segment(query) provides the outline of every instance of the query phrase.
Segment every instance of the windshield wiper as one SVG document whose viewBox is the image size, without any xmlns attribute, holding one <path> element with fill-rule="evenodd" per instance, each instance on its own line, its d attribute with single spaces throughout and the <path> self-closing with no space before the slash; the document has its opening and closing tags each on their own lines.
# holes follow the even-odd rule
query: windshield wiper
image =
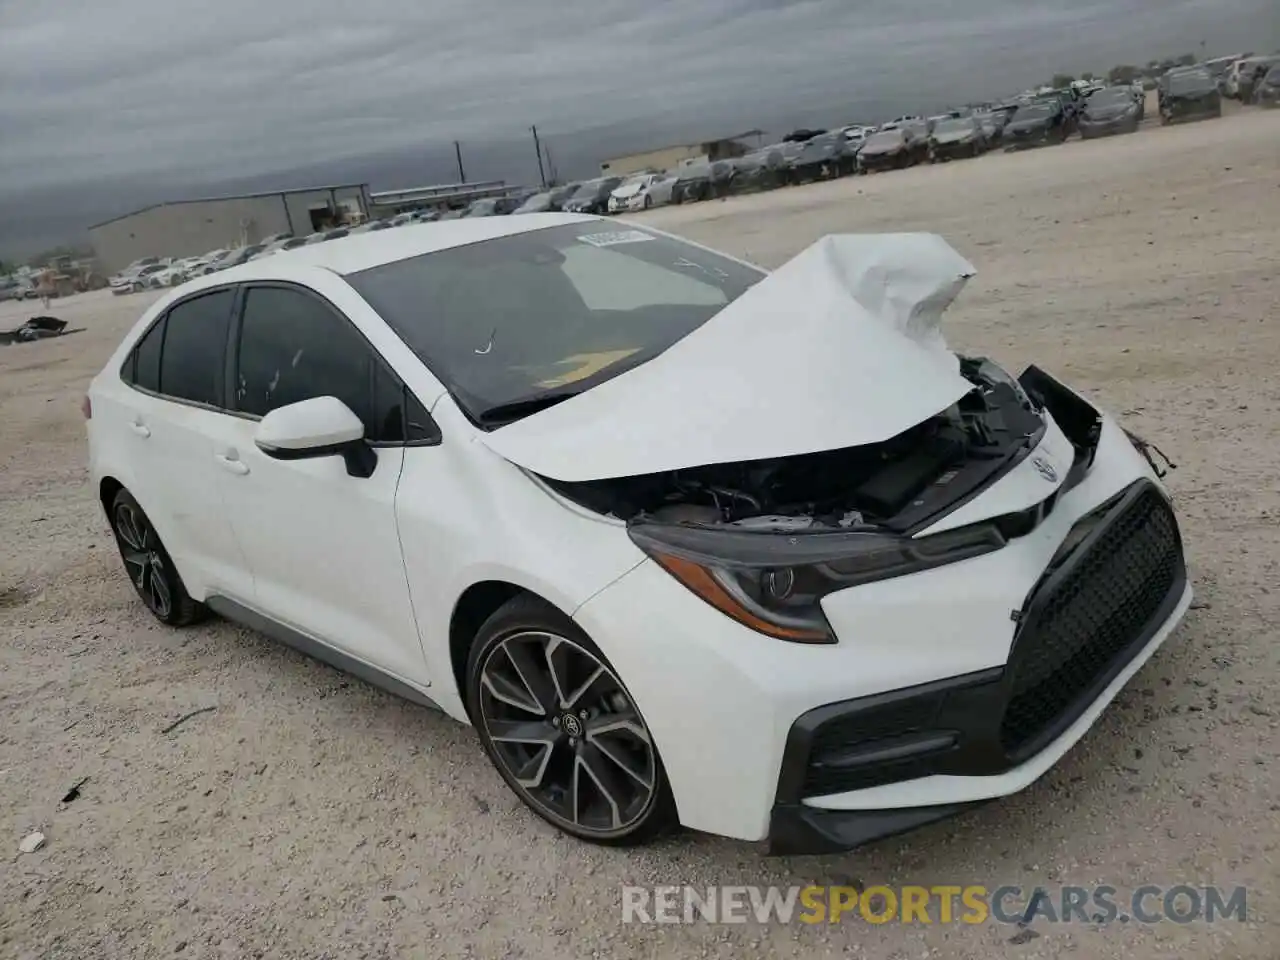
<svg viewBox="0 0 1280 960">
<path fill-rule="evenodd" d="M 581 393 L 580 389 L 549 391 L 495 405 L 480 412 L 475 418 L 482 424 L 493 426 L 509 423 L 548 408 Z"/>
</svg>

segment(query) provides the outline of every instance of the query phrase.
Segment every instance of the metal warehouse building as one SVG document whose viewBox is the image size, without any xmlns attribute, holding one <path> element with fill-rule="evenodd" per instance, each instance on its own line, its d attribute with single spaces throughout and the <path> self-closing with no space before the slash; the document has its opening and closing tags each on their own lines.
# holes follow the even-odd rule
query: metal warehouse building
<svg viewBox="0 0 1280 960">
<path fill-rule="evenodd" d="M 176 201 L 154 205 L 89 227 L 90 240 L 102 269 L 111 274 L 145 256 L 194 257 L 215 249 L 251 244 L 277 233 L 304 235 L 338 223 L 366 219 L 370 211 L 370 197 L 367 184 L 344 184 L 303 189 Z"/>
<path fill-rule="evenodd" d="M 764 131 L 752 130 L 729 137 L 689 144 L 671 145 L 642 152 L 608 159 L 600 164 L 602 176 L 622 176 L 651 170 L 660 171 L 676 169 L 685 163 L 701 161 L 715 161 L 744 155 L 751 149 L 739 141 L 752 137 L 759 138 Z"/>
</svg>

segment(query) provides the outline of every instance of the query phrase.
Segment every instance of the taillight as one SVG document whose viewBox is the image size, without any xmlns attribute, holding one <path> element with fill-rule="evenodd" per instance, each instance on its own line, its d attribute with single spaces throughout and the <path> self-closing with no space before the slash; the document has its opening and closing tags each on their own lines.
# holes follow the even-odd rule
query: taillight
<svg viewBox="0 0 1280 960">
<path fill-rule="evenodd" d="M 90 397 L 86 394 L 82 399 L 80 406 L 84 419 L 89 420 L 92 416 L 92 406 Z"/>
</svg>

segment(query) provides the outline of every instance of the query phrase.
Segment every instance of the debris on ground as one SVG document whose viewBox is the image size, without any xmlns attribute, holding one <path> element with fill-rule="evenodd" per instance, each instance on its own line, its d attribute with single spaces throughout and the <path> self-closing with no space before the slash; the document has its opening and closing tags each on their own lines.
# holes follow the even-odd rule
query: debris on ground
<svg viewBox="0 0 1280 960">
<path fill-rule="evenodd" d="M 46 839 L 45 835 L 41 832 L 36 831 L 23 838 L 19 845 L 19 849 L 21 853 L 26 854 L 34 853 L 40 849 L 45 845 Z"/>
<path fill-rule="evenodd" d="M 192 711 L 180 717 L 171 724 L 160 731 L 164 735 L 172 732 L 187 721 L 199 715 L 215 711 L 217 709 L 214 705 Z"/>
<path fill-rule="evenodd" d="M 86 776 L 74 784 L 62 797 L 61 802 L 65 804 L 71 803 L 81 796 L 80 788 L 90 779 Z"/>
<path fill-rule="evenodd" d="M 67 321 L 50 316 L 37 316 L 30 319 L 15 329 L 5 332 L 0 332 L 0 344 L 24 343 L 79 332 L 79 329 L 67 330 Z"/>
</svg>

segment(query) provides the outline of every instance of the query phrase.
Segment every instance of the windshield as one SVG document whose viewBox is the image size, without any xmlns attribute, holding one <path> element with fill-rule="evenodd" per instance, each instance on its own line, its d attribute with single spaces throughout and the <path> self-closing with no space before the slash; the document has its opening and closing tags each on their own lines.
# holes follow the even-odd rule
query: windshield
<svg viewBox="0 0 1280 960">
<path fill-rule="evenodd" d="M 974 127 L 974 121 L 970 119 L 946 119 L 938 122 L 933 130 L 935 134 L 944 133 L 950 133 L 971 132 Z"/>
<path fill-rule="evenodd" d="M 877 132 L 866 139 L 864 149 L 868 147 L 891 146 L 900 144 L 904 138 L 903 133 L 899 130 Z"/>
<path fill-rule="evenodd" d="M 657 355 L 701 325 L 764 276 L 762 272 L 672 238 L 629 227 L 623 230 L 602 222 L 564 224 L 428 254 L 354 273 L 345 278 L 446 385 L 461 407 L 481 426 L 498 426 L 568 394 L 588 389 Z"/>
<path fill-rule="evenodd" d="M 1216 89 L 1216 84 L 1212 77 L 1206 72 L 1198 72 L 1177 73 L 1168 78 L 1168 92 L 1174 94 L 1206 92 L 1211 89 Z"/>
<path fill-rule="evenodd" d="M 1088 97 L 1087 106 L 1091 108 L 1124 105 L 1128 105 L 1134 102 L 1132 92 L 1127 88 L 1112 88 L 1097 91 Z"/>
<path fill-rule="evenodd" d="M 1049 118 L 1053 112 L 1052 107 L 1046 104 L 1041 103 L 1039 104 L 1031 104 L 1019 107 L 1012 118 L 1015 122 L 1026 120 L 1041 120 Z"/>
<path fill-rule="evenodd" d="M 572 195 L 571 199 L 590 199 L 595 197 L 600 189 L 600 181 L 593 181 L 584 184 L 578 188 L 576 192 Z"/>
</svg>

